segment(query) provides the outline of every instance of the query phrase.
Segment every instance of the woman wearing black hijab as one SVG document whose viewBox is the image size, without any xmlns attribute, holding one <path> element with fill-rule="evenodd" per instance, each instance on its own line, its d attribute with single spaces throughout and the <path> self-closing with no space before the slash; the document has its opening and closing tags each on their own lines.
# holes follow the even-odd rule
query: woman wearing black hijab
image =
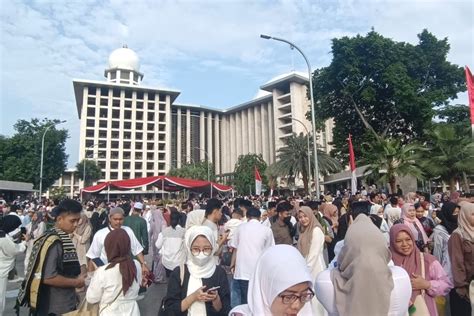
<svg viewBox="0 0 474 316">
<path fill-rule="evenodd" d="M 443 267 L 444 271 L 451 277 L 451 266 L 448 253 L 448 241 L 452 232 L 458 227 L 458 223 L 457 216 L 459 212 L 460 208 L 458 205 L 452 202 L 445 202 L 442 207 L 437 216 L 440 221 L 440 223 L 434 228 L 432 236 L 434 247 L 433 251 L 433 255 L 436 257 Z"/>
</svg>

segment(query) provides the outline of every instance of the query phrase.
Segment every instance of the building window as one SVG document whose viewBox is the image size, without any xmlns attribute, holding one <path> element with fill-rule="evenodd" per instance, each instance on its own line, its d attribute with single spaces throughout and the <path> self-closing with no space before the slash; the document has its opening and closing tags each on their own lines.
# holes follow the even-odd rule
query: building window
<svg viewBox="0 0 474 316">
<path fill-rule="evenodd" d="M 123 172 L 123 177 L 121 178 L 126 179 L 130 179 L 130 172 Z"/>
<path fill-rule="evenodd" d="M 120 122 L 118 121 L 112 121 L 112 128 L 115 129 L 119 129 L 120 127 Z"/>
<path fill-rule="evenodd" d="M 130 162 L 123 162 L 123 169 L 130 169 Z"/>
<path fill-rule="evenodd" d="M 91 117 L 95 116 L 95 108 L 91 107 L 88 107 L 87 110 L 87 116 Z"/>
<path fill-rule="evenodd" d="M 96 87 L 88 87 L 88 94 L 92 96 L 95 96 L 96 94 Z"/>
<path fill-rule="evenodd" d="M 85 145 L 85 147 L 90 147 L 94 145 L 94 140 L 86 140 Z"/>
<path fill-rule="evenodd" d="M 154 163 L 152 162 L 148 162 L 147 165 L 147 170 L 154 169 Z"/>
<path fill-rule="evenodd" d="M 160 114 L 159 117 L 159 121 L 161 122 L 165 122 L 166 115 L 164 114 Z"/>
<path fill-rule="evenodd" d="M 143 130 L 143 123 L 137 122 L 136 122 L 135 126 L 136 130 Z"/>
<path fill-rule="evenodd" d="M 125 101 L 124 103 L 124 107 L 128 109 L 131 109 L 132 107 L 132 101 Z"/>
<path fill-rule="evenodd" d="M 147 160 L 154 160 L 154 153 L 147 153 Z"/>
<path fill-rule="evenodd" d="M 159 134 L 158 139 L 160 141 L 165 141 L 165 134 Z"/>
<path fill-rule="evenodd" d="M 162 104 L 160 104 L 159 107 L 159 111 L 165 112 L 166 110 L 166 105 Z"/>
<path fill-rule="evenodd" d="M 135 136 L 136 139 L 138 140 L 142 140 L 143 138 L 143 133 L 139 132 L 137 132 Z"/>
<path fill-rule="evenodd" d="M 119 147 L 119 142 L 117 141 L 112 141 L 111 144 L 111 148 L 114 149 L 118 149 Z"/>
<path fill-rule="evenodd" d="M 136 120 L 143 120 L 143 112 L 139 111 L 137 111 L 136 114 Z"/>
<path fill-rule="evenodd" d="M 166 128 L 166 125 L 164 124 L 159 124 L 159 131 L 161 132 L 165 132 Z"/>
<path fill-rule="evenodd" d="M 95 125 L 95 120 L 87 119 L 87 127 L 94 127 Z"/>
<path fill-rule="evenodd" d="M 141 101 L 137 101 L 136 104 L 136 108 L 139 109 L 143 109 L 143 102 Z"/>
<path fill-rule="evenodd" d="M 147 150 L 154 150 L 154 143 L 147 143 Z"/>
<path fill-rule="evenodd" d="M 154 113 L 150 112 L 149 112 L 148 115 L 148 121 L 154 121 L 154 116 L 155 118 Z"/>
<path fill-rule="evenodd" d="M 137 95 L 136 98 L 142 100 L 144 99 L 144 92 L 142 91 L 137 91 Z"/>
<path fill-rule="evenodd" d="M 116 88 L 114 88 L 113 91 L 113 97 L 115 97 L 120 98 L 121 94 L 120 89 Z"/>
<path fill-rule="evenodd" d="M 165 168 L 165 164 L 163 163 L 159 163 L 158 166 L 159 171 L 160 170 L 164 170 Z"/>
<path fill-rule="evenodd" d="M 154 129 L 154 123 L 148 123 L 147 126 L 147 130 L 149 131 L 153 131 Z"/>
<path fill-rule="evenodd" d="M 147 140 L 154 140 L 154 133 L 147 133 Z"/>
<path fill-rule="evenodd" d="M 106 175 L 106 173 L 105 172 L 101 172 L 101 179 L 105 179 Z"/>
<path fill-rule="evenodd" d="M 86 137 L 94 137 L 94 130 L 92 129 L 87 129 L 86 132 Z"/>
<path fill-rule="evenodd" d="M 131 142 L 124 142 L 123 144 L 123 148 L 126 149 L 131 149 Z"/>
<path fill-rule="evenodd" d="M 115 80 L 116 78 L 116 72 L 114 71 L 112 72 L 111 73 L 111 80 Z"/>
<path fill-rule="evenodd" d="M 118 172 L 111 172 L 110 174 L 110 178 L 111 180 L 115 180 L 118 179 Z"/>
<path fill-rule="evenodd" d="M 118 163 L 117 161 L 113 161 L 110 163 L 111 169 L 118 169 Z"/>
<path fill-rule="evenodd" d="M 100 109 L 100 112 L 99 113 L 101 118 L 107 118 L 107 109 Z"/>
<path fill-rule="evenodd" d="M 130 120 L 132 115 L 132 112 L 130 111 L 125 111 L 124 116 L 124 118 Z"/>
<path fill-rule="evenodd" d="M 158 158 L 158 160 L 165 160 L 165 154 L 163 153 L 159 153 Z"/>
<path fill-rule="evenodd" d="M 107 98 L 109 90 L 108 88 L 103 88 L 105 87 L 101 88 L 101 96 L 106 96 Z"/>
<path fill-rule="evenodd" d="M 123 138 L 126 139 L 131 139 L 131 132 L 124 132 L 123 134 Z"/>
<path fill-rule="evenodd" d="M 129 89 L 125 90 L 125 98 L 130 99 L 132 98 L 133 91 L 131 90 L 127 90 Z M 124 79 L 128 79 L 128 75 L 126 78 L 122 78 Z"/>
<path fill-rule="evenodd" d="M 100 161 L 99 160 L 98 165 L 101 169 L 105 169 L 106 167 L 106 162 L 104 161 Z"/>
<path fill-rule="evenodd" d="M 160 94 L 159 97 L 159 101 L 162 102 L 166 102 L 166 95 L 164 94 Z"/>
<path fill-rule="evenodd" d="M 124 129 L 128 129 L 127 130 L 131 129 L 131 122 L 124 122 Z"/>
<path fill-rule="evenodd" d="M 103 106 L 108 106 L 108 99 L 106 98 L 101 98 L 100 101 L 100 105 Z"/>
<path fill-rule="evenodd" d="M 96 99 L 95 97 L 89 97 L 88 100 L 87 104 L 90 105 L 95 105 Z"/>
<path fill-rule="evenodd" d="M 135 172 L 135 178 L 141 178 L 142 177 L 142 173 L 140 172 Z"/>
<path fill-rule="evenodd" d="M 111 159 L 118 159 L 119 157 L 119 152 L 117 151 L 112 151 L 111 154 Z"/>
<path fill-rule="evenodd" d="M 120 117 L 120 110 L 112 110 L 112 118 L 117 119 L 121 118 Z"/>
<path fill-rule="evenodd" d="M 150 101 L 154 101 L 155 99 L 155 93 L 151 92 L 148 92 L 148 100 Z"/>
<path fill-rule="evenodd" d="M 99 151 L 98 154 L 98 158 L 102 159 L 106 159 L 106 151 Z"/>
<path fill-rule="evenodd" d="M 140 160 L 144 159 L 143 158 L 142 152 L 135 152 L 135 159 Z"/>
<path fill-rule="evenodd" d="M 99 131 L 99 138 L 107 138 L 107 131 Z"/>
<path fill-rule="evenodd" d="M 123 159 L 131 159 L 131 152 L 127 151 L 125 152 L 123 152 Z"/>
<path fill-rule="evenodd" d="M 135 169 L 142 169 L 142 162 L 135 162 Z"/>
<path fill-rule="evenodd" d="M 113 99 L 112 103 L 112 107 L 120 107 L 120 101 L 121 100 Z"/>
<path fill-rule="evenodd" d="M 150 111 L 154 111 L 155 107 L 154 103 L 148 103 L 147 107 L 148 105 L 148 110 Z"/>
<path fill-rule="evenodd" d="M 112 131 L 111 136 L 112 139 L 119 139 L 120 135 L 119 131 Z"/>
<path fill-rule="evenodd" d="M 165 149 L 165 144 L 158 144 L 158 150 L 160 151 L 164 151 Z"/>
<path fill-rule="evenodd" d="M 99 123 L 99 127 L 102 128 L 107 128 L 107 120 L 100 120 Z"/>
<path fill-rule="evenodd" d="M 135 149 L 142 150 L 143 146 L 143 143 L 139 142 L 138 142 L 136 143 L 135 144 Z"/>
</svg>

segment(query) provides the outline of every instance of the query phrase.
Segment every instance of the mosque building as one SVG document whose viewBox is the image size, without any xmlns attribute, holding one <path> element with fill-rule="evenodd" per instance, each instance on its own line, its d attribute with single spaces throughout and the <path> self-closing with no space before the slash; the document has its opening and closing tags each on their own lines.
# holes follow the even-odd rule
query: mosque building
<svg viewBox="0 0 474 316">
<path fill-rule="evenodd" d="M 281 75 L 260 86 L 259 92 L 254 99 L 227 109 L 214 109 L 210 107 L 182 104 L 177 99 L 181 91 L 148 86 L 142 84 L 144 75 L 140 70 L 140 62 L 136 53 L 125 46 L 112 52 L 108 60 L 108 67 L 104 72 L 105 81 L 74 79 L 73 83 L 77 109 L 80 120 L 80 140 L 79 161 L 85 159 L 95 159 L 102 170 L 101 182 L 111 180 L 135 178 L 166 174 L 172 167 L 179 167 L 185 163 L 209 159 L 214 165 L 216 175 L 231 174 L 239 156 L 251 153 L 260 154 L 268 165 L 276 160 L 277 150 L 284 145 L 285 138 L 311 130 L 311 123 L 304 117 L 310 108 L 310 102 L 307 97 L 308 74 L 293 72 Z M 329 153 L 332 136 L 333 122 L 329 120 L 318 136 L 318 146 Z"/>
</svg>

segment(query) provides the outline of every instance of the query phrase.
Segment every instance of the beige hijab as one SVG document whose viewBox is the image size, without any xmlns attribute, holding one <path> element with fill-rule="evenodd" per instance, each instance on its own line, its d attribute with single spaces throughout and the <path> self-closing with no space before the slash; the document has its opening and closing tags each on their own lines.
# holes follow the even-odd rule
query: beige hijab
<svg viewBox="0 0 474 316">
<path fill-rule="evenodd" d="M 309 219 L 309 224 L 306 228 L 299 224 L 299 229 L 300 235 L 298 240 L 297 247 L 303 256 L 303 257 L 307 257 L 308 254 L 311 247 L 311 244 L 313 233 L 314 228 L 319 227 L 323 232 L 323 229 L 310 208 L 306 206 L 302 206 L 298 211 L 305 214 Z"/>
<path fill-rule="evenodd" d="M 345 237 L 345 243 L 338 257 L 339 267 L 331 272 L 331 278 L 334 283 L 336 307 L 339 315 L 350 315 L 354 316 L 367 315 L 387 315 L 389 309 L 391 292 L 394 286 L 391 271 L 387 265 L 391 258 L 391 254 L 387 246 L 384 236 L 366 215 L 360 214 L 349 228 Z"/>
<path fill-rule="evenodd" d="M 452 233 L 459 233 L 462 237 L 462 238 L 471 242 L 474 242 L 474 226 L 470 224 L 469 219 L 468 219 L 474 211 L 474 203 L 470 203 L 466 201 L 463 201 L 459 203 L 460 208 L 460 212 L 458 216 L 458 228 Z"/>
</svg>

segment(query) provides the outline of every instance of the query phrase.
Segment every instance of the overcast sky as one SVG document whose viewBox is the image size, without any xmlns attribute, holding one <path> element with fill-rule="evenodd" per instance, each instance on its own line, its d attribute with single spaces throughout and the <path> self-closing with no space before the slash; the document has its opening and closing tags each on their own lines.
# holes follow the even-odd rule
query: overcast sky
<svg viewBox="0 0 474 316">
<path fill-rule="evenodd" d="M 293 70 L 307 71 L 302 57 L 282 43 L 260 39 L 261 33 L 282 37 L 294 42 L 306 53 L 314 69 L 327 65 L 331 62 L 330 44 L 331 38 L 368 33 L 372 26 L 378 32 L 397 41 L 417 42 L 417 35 L 425 27 L 439 38 L 448 37 L 451 49 L 448 59 L 453 63 L 474 67 L 474 0 L 422 1 L 418 0 L 368 1 L 333 0 L 321 1 L 287 0 L 233 0 L 192 1 L 124 0 L 92 1 L 88 0 L 50 1 L 0 0 L 0 55 L 1 65 L 0 88 L 0 134 L 9 135 L 13 134 L 13 124 L 19 119 L 44 118 L 68 120 L 62 126 L 69 130 L 70 137 L 67 143 L 69 166 L 74 166 L 78 159 L 79 137 L 79 121 L 75 104 L 72 83 L 73 78 L 102 80 L 109 53 L 125 44 L 139 55 L 144 76 L 143 85 L 178 89 L 181 93 L 176 102 L 197 104 L 218 108 L 234 106 L 252 99 L 258 91 L 259 86 L 276 76 Z M 466 103 L 468 98 L 462 93 L 457 102 Z"/>
</svg>

